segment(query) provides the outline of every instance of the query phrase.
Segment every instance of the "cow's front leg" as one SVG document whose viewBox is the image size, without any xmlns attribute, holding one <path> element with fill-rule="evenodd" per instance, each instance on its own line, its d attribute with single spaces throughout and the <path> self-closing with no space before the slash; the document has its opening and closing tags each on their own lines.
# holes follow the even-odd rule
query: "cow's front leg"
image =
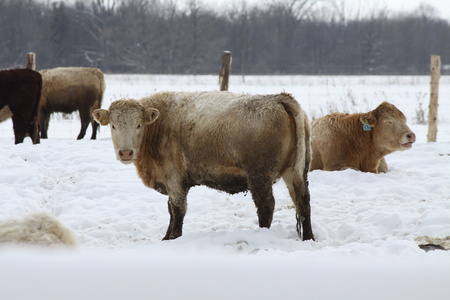
<svg viewBox="0 0 450 300">
<path fill-rule="evenodd" d="M 178 204 L 178 205 L 173 202 L 169 196 L 168 206 L 168 210 L 170 215 L 170 222 L 165 237 L 162 239 L 165 240 L 174 239 L 180 237 L 182 234 L 182 230 L 184 217 L 186 212 L 186 204 Z"/>
</svg>

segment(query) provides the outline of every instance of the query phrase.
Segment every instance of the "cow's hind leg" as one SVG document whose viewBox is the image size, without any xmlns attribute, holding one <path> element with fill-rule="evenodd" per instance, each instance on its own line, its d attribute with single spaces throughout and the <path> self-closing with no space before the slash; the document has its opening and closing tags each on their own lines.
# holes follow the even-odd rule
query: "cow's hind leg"
<svg viewBox="0 0 450 300">
<path fill-rule="evenodd" d="M 40 135 L 42 139 L 47 139 L 48 137 L 48 130 L 50 118 L 50 114 L 46 112 L 42 111 L 39 114 L 39 119 Z"/>
<path fill-rule="evenodd" d="M 38 123 L 35 119 L 30 125 L 29 127 L 28 134 L 29 134 L 31 139 L 32 139 L 33 144 L 37 144 L 40 143 L 39 128 Z"/>
<path fill-rule="evenodd" d="M 15 138 L 15 144 L 23 143 L 27 133 L 27 128 L 23 119 L 22 121 L 19 116 L 14 116 L 14 114 L 12 118 L 13 122 L 13 127 Z"/>
<path fill-rule="evenodd" d="M 91 122 L 91 117 L 89 113 L 89 110 L 85 111 L 86 110 L 81 110 L 79 111 L 81 123 L 81 129 L 79 134 L 77 138 L 78 140 L 83 139 L 86 133 L 87 127 L 88 127 L 90 122 Z"/>
<path fill-rule="evenodd" d="M 92 128 L 92 132 L 91 139 L 94 140 L 95 140 L 97 135 L 97 131 L 99 130 L 99 125 L 96 121 L 92 121 L 91 124 Z"/>
<path fill-rule="evenodd" d="M 181 236 L 182 234 L 182 230 L 184 217 L 186 213 L 186 207 L 182 205 L 180 206 L 176 205 L 169 197 L 168 205 L 168 209 L 170 216 L 170 222 L 165 236 L 163 240 L 175 239 Z"/>
<path fill-rule="evenodd" d="M 260 227 L 270 228 L 272 222 L 275 204 L 272 189 L 272 181 L 268 178 L 261 176 L 256 176 L 249 179 L 249 188 L 256 207 Z"/>
<path fill-rule="evenodd" d="M 301 237 L 301 232 L 303 227 L 303 240 L 307 240 L 311 239 L 314 240 L 314 236 L 312 231 L 311 220 L 310 195 L 308 185 L 307 174 L 308 170 L 304 170 L 303 177 L 300 177 L 291 167 L 282 175 L 285 182 L 288 188 L 291 197 L 294 203 L 296 208 L 297 228 L 297 234 Z"/>
</svg>

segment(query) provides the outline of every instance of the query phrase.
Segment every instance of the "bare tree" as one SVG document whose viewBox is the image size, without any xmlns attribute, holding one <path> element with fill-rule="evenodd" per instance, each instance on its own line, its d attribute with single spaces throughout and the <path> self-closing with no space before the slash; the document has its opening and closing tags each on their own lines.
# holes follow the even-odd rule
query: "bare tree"
<svg viewBox="0 0 450 300">
<path fill-rule="evenodd" d="M 351 74 L 364 73 L 428 73 L 430 54 L 441 54 L 443 65 L 450 64 L 450 23 L 440 18 L 438 12 L 431 6 L 421 5 L 412 13 L 394 14 L 382 7 L 368 6 L 361 0 L 361 9 L 351 10 L 348 5 L 348 0 L 321 1 L 315 0 L 271 0 L 264 6 L 247 6 L 245 1 L 221 12 L 206 9 L 200 0 L 186 0 L 184 8 L 177 7 L 177 0 L 76 0 L 72 2 L 44 0 L 0 0 L 0 68 L 16 67 L 24 64 L 25 53 L 32 51 L 36 53 L 39 69 L 61 66 L 93 66 L 101 68 L 104 72 L 201 73 L 215 74 L 220 63 L 220 53 L 225 50 L 235 53 L 234 68 L 243 74 L 304 73 L 312 74 L 327 73 Z"/>
<path fill-rule="evenodd" d="M 192 28 L 192 43 L 191 47 L 192 63 L 192 71 L 194 75 L 197 75 L 198 67 L 198 59 L 199 55 L 198 51 L 199 47 L 199 29 L 200 9 L 199 0 L 188 0 L 187 4 L 188 6 L 188 10 Z"/>
<path fill-rule="evenodd" d="M 297 33 L 301 25 L 302 21 L 311 16 L 314 5 L 318 2 L 315 0 L 273 0 L 269 6 L 269 11 L 275 25 L 271 37 L 274 41 L 274 52 L 276 56 L 274 60 L 278 72 L 283 73 L 288 72 L 288 73 L 292 72 L 295 67 L 294 62 L 298 62 L 298 58 L 294 60 L 294 53 L 299 52 L 299 39 Z"/>
</svg>

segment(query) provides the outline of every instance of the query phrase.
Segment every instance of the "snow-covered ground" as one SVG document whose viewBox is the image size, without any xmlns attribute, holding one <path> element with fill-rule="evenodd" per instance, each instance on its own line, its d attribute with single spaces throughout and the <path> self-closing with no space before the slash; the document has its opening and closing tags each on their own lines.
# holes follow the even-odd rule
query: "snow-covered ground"
<svg viewBox="0 0 450 300">
<path fill-rule="evenodd" d="M 56 115 L 51 120 L 48 140 L 42 140 L 40 145 L 32 145 L 28 137 L 24 144 L 14 145 L 11 120 L 0 123 L 0 219 L 19 216 L 37 211 L 50 212 L 73 231 L 80 245 L 77 251 L 45 251 L 32 248 L 0 247 L 0 299 L 316 299 L 450 299 L 450 252 L 442 251 L 425 252 L 417 246 L 416 238 L 427 237 L 442 239 L 450 236 L 450 77 L 442 77 L 440 83 L 438 142 L 427 144 L 427 125 L 420 124 L 422 112 L 427 119 L 430 79 L 426 76 L 249 76 L 245 77 L 233 76 L 230 83 L 230 91 L 250 93 L 292 93 L 312 119 L 333 111 L 358 112 L 371 110 L 383 101 L 390 101 L 406 114 L 410 128 L 417 133 L 417 141 L 409 151 L 393 153 L 386 158 L 391 170 L 388 174 L 371 174 L 348 170 L 336 172 L 313 171 L 309 174 L 313 230 L 317 241 L 300 241 L 296 235 L 294 209 L 283 181 L 274 184 L 276 206 L 272 227 L 264 230 L 258 227 L 255 207 L 249 194 L 230 195 L 203 187 L 192 188 L 188 197 L 188 212 L 185 218 L 183 236 L 176 240 L 162 242 L 169 220 L 166 197 L 145 187 L 137 176 L 134 166 L 120 164 L 115 158 L 108 128 L 102 127 L 98 140 L 90 141 L 90 128 L 84 140 L 75 141 L 80 125 L 77 116 L 72 118 Z M 218 89 L 218 76 L 106 75 L 107 87 L 103 107 L 107 108 L 113 100 L 130 97 L 139 98 L 160 90 L 193 91 Z"/>
</svg>

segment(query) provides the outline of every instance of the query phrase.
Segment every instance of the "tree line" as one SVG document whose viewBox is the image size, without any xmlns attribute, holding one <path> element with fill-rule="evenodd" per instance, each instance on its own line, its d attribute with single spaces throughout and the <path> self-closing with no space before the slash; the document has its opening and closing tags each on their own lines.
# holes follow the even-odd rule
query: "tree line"
<svg viewBox="0 0 450 300">
<path fill-rule="evenodd" d="M 36 52 L 37 70 L 62 66 L 83 66 L 96 67 L 107 73 L 209 74 L 217 74 L 220 69 L 222 50 L 232 51 L 232 74 L 429 74 L 430 56 L 434 54 L 442 55 L 442 65 L 450 65 L 450 25 L 448 21 L 440 18 L 433 6 L 421 5 L 412 13 L 394 14 L 384 9 L 376 9 L 363 16 L 346 16 L 343 4 L 345 0 L 328 1 L 332 6 L 325 7 L 319 0 L 271 0 L 263 5 L 252 6 L 243 1 L 220 10 L 205 5 L 199 0 L 187 0 L 181 4 L 174 0 L 77 0 L 73 2 L 41 0 L 0 0 L 0 69 L 24 66 L 26 52 Z"/>
</svg>

